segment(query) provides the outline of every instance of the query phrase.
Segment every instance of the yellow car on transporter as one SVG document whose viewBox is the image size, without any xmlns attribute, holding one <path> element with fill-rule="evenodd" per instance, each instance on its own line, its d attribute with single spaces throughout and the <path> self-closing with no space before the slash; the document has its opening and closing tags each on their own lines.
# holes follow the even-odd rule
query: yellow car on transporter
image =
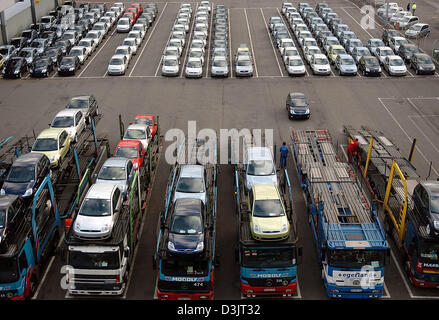
<svg viewBox="0 0 439 320">
<path fill-rule="evenodd" d="M 0 53 L 0 70 L 2 70 L 5 62 L 6 60 Z"/>
<path fill-rule="evenodd" d="M 286 239 L 289 237 L 290 229 L 290 225 L 281 196 L 276 185 L 272 184 L 257 184 L 252 187 L 249 193 L 248 197 L 250 212 L 249 216 L 251 233 L 254 239 L 262 241 L 276 241 Z"/>
<path fill-rule="evenodd" d="M 67 154 L 69 153 L 71 141 L 69 135 L 65 129 L 57 128 L 49 128 L 44 130 L 39 134 L 32 147 L 32 152 L 36 152 L 45 154 L 49 159 L 52 167 L 58 167 Z"/>
<path fill-rule="evenodd" d="M 331 64 L 335 64 L 337 56 L 340 54 L 346 54 L 346 52 L 343 46 L 339 45 L 331 45 L 329 48 L 328 53 L 328 57 Z"/>
</svg>

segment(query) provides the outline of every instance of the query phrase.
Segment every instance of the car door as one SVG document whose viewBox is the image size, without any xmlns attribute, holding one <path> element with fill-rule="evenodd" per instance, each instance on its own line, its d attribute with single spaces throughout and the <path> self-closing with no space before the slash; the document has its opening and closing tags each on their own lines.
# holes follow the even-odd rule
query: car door
<svg viewBox="0 0 439 320">
<path fill-rule="evenodd" d="M 424 191 L 422 185 L 418 185 L 414 190 L 414 206 L 417 211 L 423 214 L 427 213 L 425 211 L 425 206 L 423 202 L 423 195 Z"/>
<path fill-rule="evenodd" d="M 75 114 L 75 126 L 77 134 L 77 138 L 82 133 L 85 127 L 85 118 L 82 113 L 83 112 L 79 111 Z"/>
<path fill-rule="evenodd" d="M 134 170 L 133 163 L 131 161 L 127 161 L 127 163 L 126 170 L 128 179 L 127 184 L 127 194 L 129 193 L 130 189 L 134 176 Z"/>
<path fill-rule="evenodd" d="M 117 221 L 118 217 L 122 202 L 121 198 L 121 194 L 120 189 L 116 187 L 114 190 L 114 192 L 112 194 L 112 214 L 114 224 Z"/>
<path fill-rule="evenodd" d="M 63 131 L 59 136 L 59 148 L 60 158 L 63 159 L 67 153 L 69 149 L 68 134 L 66 131 Z"/>
</svg>

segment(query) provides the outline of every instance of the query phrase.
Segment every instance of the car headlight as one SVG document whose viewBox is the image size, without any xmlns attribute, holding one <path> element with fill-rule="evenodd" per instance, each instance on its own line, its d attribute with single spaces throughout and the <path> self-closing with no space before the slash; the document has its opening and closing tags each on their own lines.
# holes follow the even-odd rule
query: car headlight
<svg viewBox="0 0 439 320">
<path fill-rule="evenodd" d="M 14 73 L 14 74 L 18 74 L 19 72 L 19 70 L 15 70 Z"/>
<path fill-rule="evenodd" d="M 68 71 L 73 71 L 74 69 L 74 67 L 72 67 L 68 69 L 70 70 Z"/>
<path fill-rule="evenodd" d="M 381 72 L 382 70 L 380 66 L 378 69 L 378 72 Z"/>
<path fill-rule="evenodd" d="M 47 69 L 43 69 L 42 72 L 43 73 L 47 72 Z"/>
<path fill-rule="evenodd" d="M 370 69 L 369 68 L 365 68 L 366 73 L 367 72 L 370 72 Z"/>
<path fill-rule="evenodd" d="M 5 191 L 2 187 L 0 190 L 0 195 L 5 195 Z"/>
<path fill-rule="evenodd" d="M 33 191 L 32 187 L 31 189 L 30 187 L 29 190 L 28 188 L 24 194 L 25 197 L 30 196 L 32 195 Z"/>
<path fill-rule="evenodd" d="M 74 225 L 74 231 L 79 232 L 81 230 L 80 225 L 77 221 Z"/>
<path fill-rule="evenodd" d="M 254 228 L 254 232 L 259 233 L 261 232 L 261 230 L 260 226 L 255 224 L 253 228 Z"/>
<path fill-rule="evenodd" d="M 169 241 L 168 242 L 168 250 L 175 251 L 175 247 L 173 242 Z"/>
<path fill-rule="evenodd" d="M 103 227 L 102 225 L 101 232 L 108 232 L 110 229 L 110 225 L 108 224 L 105 224 Z"/>
<path fill-rule="evenodd" d="M 199 242 L 197 245 L 196 249 L 194 250 L 197 251 L 202 251 L 204 248 L 204 242 Z"/>
<path fill-rule="evenodd" d="M 421 66 L 418 66 L 419 71 L 420 70 L 421 70 L 425 69 Z"/>
<path fill-rule="evenodd" d="M 288 225 L 287 224 L 283 224 L 281 230 L 281 232 L 285 232 L 288 231 Z"/>
</svg>

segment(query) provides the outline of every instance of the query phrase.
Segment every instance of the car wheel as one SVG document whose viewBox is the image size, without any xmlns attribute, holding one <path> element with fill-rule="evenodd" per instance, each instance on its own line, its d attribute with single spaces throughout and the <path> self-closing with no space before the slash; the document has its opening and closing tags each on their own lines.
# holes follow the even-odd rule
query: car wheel
<svg viewBox="0 0 439 320">
<path fill-rule="evenodd" d="M 419 69 L 416 69 L 415 71 L 416 75 L 419 75 Z"/>
</svg>

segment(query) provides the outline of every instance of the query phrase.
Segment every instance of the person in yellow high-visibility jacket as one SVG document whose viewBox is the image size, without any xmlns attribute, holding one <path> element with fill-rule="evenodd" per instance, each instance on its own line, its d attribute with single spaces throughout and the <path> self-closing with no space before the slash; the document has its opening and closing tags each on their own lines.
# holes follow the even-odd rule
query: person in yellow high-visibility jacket
<svg viewBox="0 0 439 320">
<path fill-rule="evenodd" d="M 411 8 L 412 12 L 412 16 L 413 15 L 415 14 L 416 7 L 417 9 L 416 3 L 413 3 Z"/>
</svg>

